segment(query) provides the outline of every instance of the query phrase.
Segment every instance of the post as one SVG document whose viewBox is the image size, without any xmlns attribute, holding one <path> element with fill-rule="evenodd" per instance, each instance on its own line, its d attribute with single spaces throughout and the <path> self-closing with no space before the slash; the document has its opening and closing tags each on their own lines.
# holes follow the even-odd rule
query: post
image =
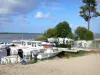
<svg viewBox="0 0 100 75">
<path fill-rule="evenodd" d="M 90 19 L 89 17 L 88 24 L 88 30 L 90 30 Z"/>
<path fill-rule="evenodd" d="M 15 56 L 17 56 L 16 59 L 16 63 L 18 63 L 18 54 Z"/>
<path fill-rule="evenodd" d="M 37 58 L 38 54 L 39 53 L 34 54 L 34 61 L 37 62 Z"/>
<path fill-rule="evenodd" d="M 91 14 L 91 10 L 89 8 L 89 12 L 88 23 L 88 30 L 90 30 L 90 22 L 91 16 L 90 18 Z M 89 6 L 90 8 L 90 4 L 89 2 Z"/>
</svg>

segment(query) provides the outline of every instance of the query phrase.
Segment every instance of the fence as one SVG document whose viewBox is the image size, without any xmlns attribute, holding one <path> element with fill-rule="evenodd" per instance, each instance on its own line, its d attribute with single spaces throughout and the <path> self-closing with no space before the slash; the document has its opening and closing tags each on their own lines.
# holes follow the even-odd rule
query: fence
<svg viewBox="0 0 100 75">
<path fill-rule="evenodd" d="M 74 45 L 73 43 L 72 47 L 79 48 L 87 48 L 96 49 L 100 49 L 100 40 L 95 40 L 91 41 L 74 41 Z"/>
<path fill-rule="evenodd" d="M 90 48 L 93 48 L 100 49 L 100 40 L 93 40 L 91 46 L 90 44 Z"/>
</svg>

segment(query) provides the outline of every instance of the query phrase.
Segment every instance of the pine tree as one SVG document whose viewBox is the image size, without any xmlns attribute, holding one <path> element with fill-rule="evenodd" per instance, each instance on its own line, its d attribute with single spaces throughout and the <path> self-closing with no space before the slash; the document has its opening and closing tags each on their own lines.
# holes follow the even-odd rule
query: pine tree
<svg viewBox="0 0 100 75">
<path fill-rule="evenodd" d="M 96 0 L 85 0 L 81 1 L 86 5 L 80 7 L 81 11 L 80 12 L 80 16 L 84 18 L 84 20 L 88 22 L 88 31 L 90 28 L 90 22 L 91 18 L 100 16 L 100 14 L 97 10 L 96 8 L 97 4 Z"/>
</svg>

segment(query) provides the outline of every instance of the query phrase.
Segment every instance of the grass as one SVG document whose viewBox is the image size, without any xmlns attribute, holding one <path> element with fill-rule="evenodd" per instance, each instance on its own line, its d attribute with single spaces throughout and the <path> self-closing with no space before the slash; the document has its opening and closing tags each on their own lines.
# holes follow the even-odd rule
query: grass
<svg viewBox="0 0 100 75">
<path fill-rule="evenodd" d="M 89 53 L 90 52 L 79 50 L 81 51 L 74 53 L 76 52 L 67 52 L 64 57 L 66 58 L 75 57 L 83 56 Z"/>
<path fill-rule="evenodd" d="M 95 54 L 100 54 L 100 50 L 92 50 L 88 53 Z"/>
<path fill-rule="evenodd" d="M 37 63 L 37 61 L 31 60 L 26 64 L 33 64 Z"/>
</svg>

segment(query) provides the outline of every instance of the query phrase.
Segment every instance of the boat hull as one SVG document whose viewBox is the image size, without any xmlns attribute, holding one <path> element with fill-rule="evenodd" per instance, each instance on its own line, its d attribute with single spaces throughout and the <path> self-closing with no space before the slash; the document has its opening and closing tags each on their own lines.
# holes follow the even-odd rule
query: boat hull
<svg viewBox="0 0 100 75">
<path fill-rule="evenodd" d="M 57 52 L 45 53 L 39 53 L 37 57 L 37 59 L 41 60 L 44 59 L 50 58 L 55 56 L 61 52 L 62 51 L 57 51 Z M 34 56 L 33 57 L 34 59 Z"/>
</svg>

